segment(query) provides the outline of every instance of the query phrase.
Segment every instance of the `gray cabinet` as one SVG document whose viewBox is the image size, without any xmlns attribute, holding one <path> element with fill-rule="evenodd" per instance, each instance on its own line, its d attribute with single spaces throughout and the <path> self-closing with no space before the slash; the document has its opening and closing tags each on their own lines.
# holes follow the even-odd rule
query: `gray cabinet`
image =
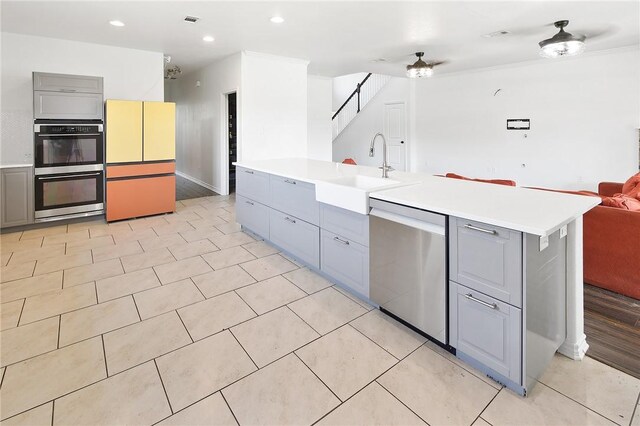
<svg viewBox="0 0 640 426">
<path fill-rule="evenodd" d="M 521 310 L 510 305 L 458 284 L 450 282 L 450 337 L 451 345 L 457 349 L 458 355 L 463 358 L 469 357 L 516 383 L 521 383 L 521 331 L 522 317 Z"/>
<path fill-rule="evenodd" d="M 269 174 L 241 167 L 237 167 L 236 182 L 236 190 L 238 194 L 250 199 L 266 205 L 270 205 L 270 189 Z"/>
<path fill-rule="evenodd" d="M 103 78 L 101 77 L 73 75 L 35 72 L 33 74 L 33 91 L 46 91 L 76 93 L 86 93 L 103 94 Z"/>
<path fill-rule="evenodd" d="M 103 94 L 42 91 L 34 91 L 34 118 L 39 119 L 103 119 Z"/>
<path fill-rule="evenodd" d="M 248 229 L 258 235 L 269 240 L 269 208 L 262 204 L 239 195 L 236 195 L 236 220 Z"/>
<path fill-rule="evenodd" d="M 369 216 L 357 213 L 333 206 L 322 203 L 320 205 L 320 227 L 328 230 L 355 242 L 368 247 L 369 245 Z"/>
<path fill-rule="evenodd" d="M 315 185 L 284 177 L 271 175 L 270 181 L 271 201 L 271 207 L 299 218 L 315 225 L 319 225 L 319 204 L 316 200 L 315 195 Z"/>
<path fill-rule="evenodd" d="M 7 167 L 0 169 L 0 190 L 1 194 L 0 225 L 3 228 L 28 224 L 33 222 L 33 171 L 32 167 Z"/>
<path fill-rule="evenodd" d="M 319 228 L 296 217 L 270 208 L 269 225 L 269 235 L 270 241 L 306 263 L 316 268 L 320 268 L 320 253 Z"/>
<path fill-rule="evenodd" d="M 329 231 L 322 229 L 321 234 L 321 270 L 328 275 L 336 279 L 349 287 L 354 291 L 368 298 L 369 298 L 369 248 Z"/>
<path fill-rule="evenodd" d="M 459 218 L 451 217 L 449 223 L 450 245 L 450 277 L 453 281 L 518 307 L 522 307 L 522 233 L 515 231 Z"/>
</svg>

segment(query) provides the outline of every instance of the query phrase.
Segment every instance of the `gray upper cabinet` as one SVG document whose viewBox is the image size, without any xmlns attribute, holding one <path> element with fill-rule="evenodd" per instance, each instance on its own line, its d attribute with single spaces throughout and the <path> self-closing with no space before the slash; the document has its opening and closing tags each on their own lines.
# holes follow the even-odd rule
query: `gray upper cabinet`
<svg viewBox="0 0 640 426">
<path fill-rule="evenodd" d="M 451 217 L 449 222 L 450 244 L 450 279 L 478 291 L 518 307 L 522 307 L 522 233 L 504 228 L 492 226 L 483 223 Z"/>
<path fill-rule="evenodd" d="M 236 190 L 238 194 L 250 199 L 266 205 L 270 205 L 270 189 L 269 174 L 241 167 L 237 167 L 236 184 L 237 185 Z"/>
<path fill-rule="evenodd" d="M 271 199 L 271 207 L 275 209 L 297 217 L 305 221 L 319 226 L 319 204 L 316 200 L 315 195 L 315 185 L 305 182 L 279 176 L 271 175 L 270 181 Z"/>
<path fill-rule="evenodd" d="M 84 93 L 103 94 L 103 78 L 101 77 L 58 74 L 33 72 L 33 91 L 45 91 L 75 93 Z"/>
<path fill-rule="evenodd" d="M 0 194 L 1 192 L 0 225 L 2 228 L 29 224 L 33 222 L 33 172 L 32 167 L 10 167 L 0 169 Z"/>
<path fill-rule="evenodd" d="M 84 119 L 99 120 L 103 119 L 103 94 L 36 91 L 34 94 L 34 119 Z"/>
</svg>

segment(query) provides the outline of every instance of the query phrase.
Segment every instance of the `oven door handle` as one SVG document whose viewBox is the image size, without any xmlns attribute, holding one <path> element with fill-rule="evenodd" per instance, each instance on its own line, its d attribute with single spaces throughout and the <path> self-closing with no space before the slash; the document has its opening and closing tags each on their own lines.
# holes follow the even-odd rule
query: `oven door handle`
<svg viewBox="0 0 640 426">
<path fill-rule="evenodd" d="M 102 133 L 90 133 L 64 134 L 49 134 L 37 133 L 37 136 L 56 137 L 61 137 L 66 136 L 71 137 L 90 136 L 102 136 Z"/>
<path fill-rule="evenodd" d="M 102 173 L 87 173 L 83 174 L 76 174 L 60 176 L 48 177 L 37 177 L 38 179 L 43 180 L 50 180 L 63 179 L 73 177 L 83 177 L 94 176 L 98 176 Z"/>
</svg>

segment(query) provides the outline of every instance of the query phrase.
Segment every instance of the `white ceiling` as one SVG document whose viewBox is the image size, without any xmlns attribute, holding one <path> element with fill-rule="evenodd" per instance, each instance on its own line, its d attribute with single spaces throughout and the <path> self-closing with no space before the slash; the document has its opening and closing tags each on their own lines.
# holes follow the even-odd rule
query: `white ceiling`
<svg viewBox="0 0 640 426">
<path fill-rule="evenodd" d="M 591 35 L 602 32 L 607 34 L 586 41 L 588 52 L 640 44 L 640 1 L 487 1 L 375 2 L 317 1 L 313 2 L 233 1 L 222 2 L 160 1 L 4 1 L 0 3 L 2 31 L 28 34 L 163 52 L 172 56 L 174 62 L 186 70 L 194 69 L 241 50 L 248 50 L 310 60 L 309 71 L 314 74 L 333 76 L 365 71 L 404 75 L 403 62 L 413 62 L 408 55 L 417 50 L 425 50 L 427 60 L 449 60 L 437 72 L 452 72 L 539 59 L 537 41 L 551 37 L 557 30 L 550 23 L 564 18 L 571 21 L 566 31 Z M 481 35 L 505 29 L 513 34 L 496 38 L 485 38 Z M 196 25 L 182 21 L 187 14 L 202 18 Z M 268 20 L 273 15 L 281 15 L 286 21 L 276 26 Z M 125 22 L 126 27 L 116 28 L 107 23 L 115 19 Z M 202 42 L 203 35 L 213 35 L 216 40 L 212 43 Z M 375 58 L 385 58 L 395 63 L 371 63 Z"/>
</svg>

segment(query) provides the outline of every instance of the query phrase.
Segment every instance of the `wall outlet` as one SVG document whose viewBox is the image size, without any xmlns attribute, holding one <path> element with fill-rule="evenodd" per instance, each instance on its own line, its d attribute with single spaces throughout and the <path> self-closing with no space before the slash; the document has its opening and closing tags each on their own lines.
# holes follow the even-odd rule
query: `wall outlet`
<svg viewBox="0 0 640 426">
<path fill-rule="evenodd" d="M 567 236 L 568 231 L 567 229 L 567 225 L 565 225 L 560 228 L 560 237 L 561 239 Z"/>
</svg>

